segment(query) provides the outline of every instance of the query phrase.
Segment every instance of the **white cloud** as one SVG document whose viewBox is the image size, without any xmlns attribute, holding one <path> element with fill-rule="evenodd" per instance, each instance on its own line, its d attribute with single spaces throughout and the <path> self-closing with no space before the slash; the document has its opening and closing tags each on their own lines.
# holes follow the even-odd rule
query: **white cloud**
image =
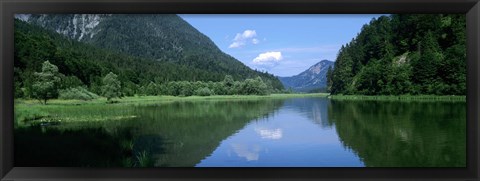
<svg viewBox="0 0 480 181">
<path fill-rule="evenodd" d="M 273 64 L 277 63 L 283 59 L 282 54 L 281 52 L 266 52 L 261 54 L 259 54 L 254 60 L 253 58 L 253 63 L 259 65 Z"/>
<path fill-rule="evenodd" d="M 233 40 L 232 44 L 230 44 L 229 48 L 237 48 L 246 45 L 249 40 L 252 40 L 253 45 L 254 44 L 258 44 L 260 41 L 254 37 L 258 36 L 257 35 L 255 30 L 246 30 L 242 33 L 237 33 L 234 39 Z"/>
<path fill-rule="evenodd" d="M 245 45 L 245 42 L 234 42 L 228 47 L 231 48 L 237 48 Z"/>
<path fill-rule="evenodd" d="M 255 30 L 245 30 L 242 34 L 238 33 L 237 34 L 234 40 L 237 41 L 244 39 L 247 39 L 255 37 L 257 35 Z"/>
</svg>

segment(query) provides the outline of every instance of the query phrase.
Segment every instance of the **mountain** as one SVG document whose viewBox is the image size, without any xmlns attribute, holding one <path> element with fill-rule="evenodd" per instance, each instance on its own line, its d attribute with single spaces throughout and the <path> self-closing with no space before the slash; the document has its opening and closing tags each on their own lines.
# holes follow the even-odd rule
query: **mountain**
<svg viewBox="0 0 480 181">
<path fill-rule="evenodd" d="M 326 75 L 329 67 L 333 67 L 335 62 L 327 60 L 322 60 L 301 73 L 297 75 L 289 77 L 278 77 L 286 89 L 291 88 L 296 91 L 303 92 L 307 92 L 316 89 L 326 89 L 327 85 L 327 79 Z"/>
<path fill-rule="evenodd" d="M 466 95 L 466 75 L 467 71 L 466 44 L 466 16 L 459 14 L 394 14 L 380 17 L 363 26 L 360 33 L 350 42 L 342 46 L 335 62 L 335 69 L 332 74 L 331 94 L 339 94 L 382 95 Z"/>
<path fill-rule="evenodd" d="M 201 33 L 177 15 L 156 14 L 140 14 L 136 15 L 120 14 L 25 14 L 21 15 L 17 15 L 16 18 L 28 23 L 62 35 L 70 40 L 90 45 L 105 50 L 114 54 L 120 54 L 156 62 L 163 62 L 173 64 L 179 67 L 205 72 L 201 75 L 186 78 L 179 72 L 157 72 L 157 78 L 164 78 L 164 81 L 178 80 L 199 81 L 221 81 L 226 75 L 230 75 L 236 80 L 242 80 L 259 76 L 273 89 L 282 90 L 283 86 L 279 80 L 271 74 L 261 72 L 253 70 L 234 58 L 222 52 L 208 37 Z M 176 75 L 164 75 L 168 73 L 172 73 Z M 142 72 L 134 72 L 138 75 Z M 155 63 L 149 62 L 149 64 L 157 64 Z"/>
</svg>

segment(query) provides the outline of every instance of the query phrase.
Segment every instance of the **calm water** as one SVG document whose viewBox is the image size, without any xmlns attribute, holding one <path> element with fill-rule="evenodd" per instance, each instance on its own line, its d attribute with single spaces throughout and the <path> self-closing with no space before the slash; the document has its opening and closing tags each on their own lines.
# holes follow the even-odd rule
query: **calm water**
<svg viewBox="0 0 480 181">
<path fill-rule="evenodd" d="M 234 167 L 238 166 L 273 167 L 464 167 L 466 162 L 466 102 L 400 102 L 378 101 L 338 101 L 325 98 L 292 98 L 286 99 L 243 101 L 211 101 L 181 102 L 144 106 L 132 106 L 121 108 L 133 116 L 129 119 L 119 121 L 115 120 L 104 122 L 65 124 L 58 127 L 63 128 L 105 128 L 107 134 L 114 135 L 112 139 L 119 135 L 129 139 L 134 153 L 145 151 L 152 155 L 155 167 Z M 110 151 L 116 148 L 111 146 Z M 22 144 L 16 139 L 16 143 Z"/>
<path fill-rule="evenodd" d="M 424 102 L 344 101 L 333 101 L 323 98 L 297 98 L 285 100 L 282 106 L 273 112 L 270 116 L 249 122 L 246 126 L 224 140 L 219 145 L 212 153 L 198 163 L 196 167 L 223 166 L 297 166 L 346 167 L 398 167 L 465 166 L 465 122 L 466 112 L 464 103 Z"/>
<path fill-rule="evenodd" d="M 265 166 L 270 167 L 287 166 L 285 167 L 296 166 L 329 167 L 336 166 L 361 167 L 365 165 L 355 153 L 349 148 L 344 146 L 335 129 L 332 123 L 328 121 L 329 117 L 328 113 L 329 99 L 307 98 L 286 100 L 283 106 L 276 110 L 268 117 L 257 119 L 249 123 L 244 127 L 226 139 L 222 141 L 215 151 L 195 166 L 199 167 L 222 166 L 220 167 L 236 166 Z"/>
</svg>

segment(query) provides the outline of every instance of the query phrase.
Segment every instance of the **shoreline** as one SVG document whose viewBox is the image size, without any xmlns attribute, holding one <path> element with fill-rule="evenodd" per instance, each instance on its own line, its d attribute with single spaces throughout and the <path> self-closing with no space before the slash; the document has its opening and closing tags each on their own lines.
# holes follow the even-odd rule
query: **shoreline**
<svg viewBox="0 0 480 181">
<path fill-rule="evenodd" d="M 182 101 L 215 101 L 238 100 L 267 99 L 279 99 L 290 98 L 313 97 L 326 97 L 330 95 L 327 93 L 309 93 L 307 94 L 281 94 L 259 95 L 223 95 L 201 96 L 190 96 L 186 97 L 174 96 L 137 96 L 125 97 L 118 99 L 114 99 L 119 102 L 111 104 L 106 104 L 106 98 L 102 97 L 97 99 L 84 101 L 85 100 L 70 100 L 54 99 L 48 100 L 46 106 L 53 105 L 73 105 L 96 104 L 115 105 L 128 104 L 139 103 L 143 104 L 154 103 L 160 103 Z M 34 99 L 16 99 L 14 104 L 23 105 L 41 105 L 39 101 Z"/>
<path fill-rule="evenodd" d="M 449 96 L 426 95 L 331 95 L 328 93 L 297 93 L 293 94 L 281 94 L 259 95 L 223 95 L 201 96 L 190 96 L 186 97 L 174 96 L 137 96 L 125 97 L 115 100 L 119 101 L 112 104 L 106 104 L 106 98 L 102 97 L 97 99 L 84 101 L 85 100 L 72 100 L 52 99 L 48 101 L 46 106 L 53 105 L 77 105 L 98 104 L 113 105 L 136 104 L 150 104 L 174 102 L 195 101 L 224 101 L 233 100 L 240 101 L 238 100 L 271 99 L 302 98 L 303 97 L 323 97 L 334 100 L 356 100 L 360 101 L 364 100 L 371 101 L 369 100 L 386 101 L 466 101 L 466 96 L 448 95 Z M 37 101 L 39 100 L 32 99 L 16 99 L 14 105 L 43 105 Z"/>
<path fill-rule="evenodd" d="M 445 96 L 431 95 L 329 95 L 328 98 L 335 100 L 359 100 L 357 101 L 366 100 L 388 101 L 466 101 L 466 96 L 449 95 Z"/>
</svg>

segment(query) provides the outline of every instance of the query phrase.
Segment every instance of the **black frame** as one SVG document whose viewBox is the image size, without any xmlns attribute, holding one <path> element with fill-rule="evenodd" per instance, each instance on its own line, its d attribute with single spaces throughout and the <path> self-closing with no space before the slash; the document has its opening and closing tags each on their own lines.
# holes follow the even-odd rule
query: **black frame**
<svg viewBox="0 0 480 181">
<path fill-rule="evenodd" d="M 319 0 L 249 0 L 245 1 L 229 0 L 98 0 L 0 0 L 1 25 L 0 34 L 0 70 L 0 176 L 1 180 L 84 180 L 88 179 L 111 180 L 194 180 L 198 179 L 205 180 L 221 179 L 240 180 L 250 179 L 255 180 L 276 180 L 280 179 L 293 180 L 349 180 L 353 179 L 366 180 L 378 179 L 405 180 L 478 180 L 480 176 L 478 172 L 479 168 L 479 132 L 480 128 L 478 123 L 480 110 L 479 99 L 480 56 L 480 0 Z M 125 168 L 69 168 L 47 167 L 14 167 L 13 150 L 13 56 L 14 49 L 13 32 L 14 13 L 135 13 L 210 14 L 235 14 L 239 13 L 248 14 L 296 14 L 331 13 L 362 14 L 367 13 L 371 14 L 418 13 L 465 13 L 467 20 L 467 82 L 467 152 L 467 168 L 461 168 L 149 168 L 145 169 Z"/>
</svg>

